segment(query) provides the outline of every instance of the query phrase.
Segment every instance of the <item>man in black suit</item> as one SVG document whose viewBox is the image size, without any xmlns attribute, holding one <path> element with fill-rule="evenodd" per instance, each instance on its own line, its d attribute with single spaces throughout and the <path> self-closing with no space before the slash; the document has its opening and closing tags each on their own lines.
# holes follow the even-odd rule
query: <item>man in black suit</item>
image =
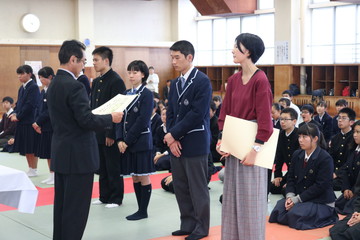
<svg viewBox="0 0 360 240">
<path fill-rule="evenodd" d="M 122 204 L 124 189 L 123 177 L 120 176 L 121 172 L 120 161 L 120 151 L 115 143 L 115 124 L 113 128 L 105 131 L 97 131 L 96 134 L 100 157 L 99 184 L 100 195 L 99 200 L 94 201 L 93 204 L 106 204 L 105 208 L 112 208 L 117 207 Z M 123 94 L 126 90 L 124 82 L 121 78 L 111 67 L 113 57 L 113 53 L 110 48 L 102 46 L 102 47 L 97 48 L 92 52 L 95 71 L 100 73 L 99 77 L 95 78 L 92 84 L 91 101 L 91 109 L 95 109 L 105 103 L 118 94 Z"/>
<path fill-rule="evenodd" d="M 94 130 L 108 129 L 112 128 L 112 123 L 118 123 L 122 120 L 123 113 L 114 113 L 106 115 L 96 115 L 92 114 L 89 104 L 89 100 L 83 84 L 76 80 L 86 61 L 85 50 L 85 46 L 76 40 L 64 41 L 60 49 L 58 56 L 60 61 L 60 67 L 55 77 L 52 81 L 48 89 L 48 109 L 54 132 L 52 140 L 52 155 L 51 168 L 55 173 L 54 227 L 53 234 L 53 240 L 78 240 L 82 238 L 85 229 L 88 216 L 92 191 L 94 173 L 99 167 L 99 155 Z"/>
<path fill-rule="evenodd" d="M 166 84 L 163 89 L 163 98 L 166 105 L 168 104 L 168 99 L 170 90 L 171 80 L 172 79 L 168 79 L 166 82 Z"/>
</svg>

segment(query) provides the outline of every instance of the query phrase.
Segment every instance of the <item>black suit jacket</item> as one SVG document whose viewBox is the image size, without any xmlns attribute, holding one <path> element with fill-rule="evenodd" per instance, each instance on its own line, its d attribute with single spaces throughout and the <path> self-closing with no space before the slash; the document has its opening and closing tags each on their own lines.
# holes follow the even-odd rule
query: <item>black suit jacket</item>
<svg viewBox="0 0 360 240">
<path fill-rule="evenodd" d="M 95 109 L 105 103 L 118 94 L 124 94 L 126 88 L 124 83 L 120 76 L 114 71 L 111 69 L 103 75 L 94 79 L 92 84 L 91 101 L 91 109 Z M 105 144 L 105 138 L 107 137 L 115 140 L 115 124 L 113 128 L 106 131 L 96 131 L 96 137 L 99 144 Z"/>
<path fill-rule="evenodd" d="M 91 113 L 88 97 L 84 85 L 80 82 L 75 80 L 72 75 L 64 70 L 59 69 L 55 77 L 52 81 L 47 92 L 48 96 L 48 108 L 53 130 L 51 161 L 51 169 L 56 172 L 63 174 L 78 174 L 95 172 L 99 167 L 99 156 L 96 138 L 93 130 L 99 130 L 112 127 L 112 119 L 111 115 L 95 115 Z"/>
</svg>

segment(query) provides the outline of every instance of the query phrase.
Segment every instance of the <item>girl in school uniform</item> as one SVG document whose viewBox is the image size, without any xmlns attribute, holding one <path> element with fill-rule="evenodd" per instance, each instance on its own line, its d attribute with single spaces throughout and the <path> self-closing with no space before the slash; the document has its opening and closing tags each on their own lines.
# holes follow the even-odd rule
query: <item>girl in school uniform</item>
<svg viewBox="0 0 360 240">
<path fill-rule="evenodd" d="M 18 76 L 18 78 L 22 85 L 19 89 L 18 94 L 18 98 L 15 109 L 14 108 L 14 113 L 10 115 L 11 121 L 15 121 L 17 122 L 15 134 L 14 151 L 26 156 L 29 168 L 27 175 L 31 177 L 37 176 L 37 168 L 38 158 L 34 154 L 36 146 L 36 133 L 32 126 L 34 122 L 35 118 L 35 113 L 39 101 L 40 93 L 39 89 L 36 82 L 36 79 L 33 73 L 33 69 L 28 65 L 23 65 L 18 67 L 16 71 Z"/>
<path fill-rule="evenodd" d="M 333 160 L 326 150 L 326 143 L 321 133 L 315 124 L 309 123 L 301 126 L 298 131 L 300 149 L 294 152 L 288 174 L 288 180 L 286 188 L 286 198 L 278 201 L 269 218 L 269 222 L 274 223 L 276 222 L 300 230 L 304 230 L 318 228 L 333 224 L 337 221 L 338 217 L 334 208 L 335 202 L 335 195 L 332 188 Z"/>
<path fill-rule="evenodd" d="M 40 69 L 38 73 L 40 80 L 44 87 L 41 93 L 39 106 L 36 117 L 35 121 L 32 125 L 35 131 L 40 134 L 38 141 L 37 147 L 35 151 L 35 155 L 40 158 L 47 159 L 50 172 L 49 177 L 41 182 L 50 185 L 54 184 L 54 172 L 50 171 L 51 153 L 51 144 L 52 136 L 53 132 L 49 115 L 47 105 L 47 89 L 51 81 L 55 75 L 53 69 L 50 67 L 45 67 Z"/>
<path fill-rule="evenodd" d="M 152 156 L 153 143 L 150 124 L 153 107 L 153 97 L 152 92 L 145 87 L 147 78 L 149 74 L 147 65 L 142 60 L 137 60 L 130 63 L 127 69 L 129 78 L 132 88 L 125 91 L 126 95 L 138 94 L 134 100 L 125 110 L 122 122 L 116 125 L 116 137 L 119 149 L 122 154 L 121 159 L 121 163 L 122 175 L 132 175 L 134 188 L 139 210 L 133 214 L 126 217 L 127 220 L 139 220 L 148 217 L 147 209 L 150 199 L 152 187 L 149 175 L 156 172 Z"/>
<path fill-rule="evenodd" d="M 342 193 L 336 201 L 335 206 L 337 213 L 344 215 L 354 213 L 354 203 L 356 199 L 355 192 L 355 185 L 359 174 L 360 168 L 360 121 L 357 121 L 353 127 L 354 131 L 353 136 L 353 141 L 349 143 L 349 150 L 347 154 L 347 160 L 342 170 L 340 178 L 342 181 Z"/>
</svg>

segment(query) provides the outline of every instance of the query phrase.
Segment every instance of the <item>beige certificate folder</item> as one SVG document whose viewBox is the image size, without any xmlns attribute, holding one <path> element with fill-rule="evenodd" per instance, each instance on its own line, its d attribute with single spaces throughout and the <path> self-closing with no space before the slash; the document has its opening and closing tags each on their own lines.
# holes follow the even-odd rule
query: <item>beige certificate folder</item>
<svg viewBox="0 0 360 240">
<path fill-rule="evenodd" d="M 225 121 L 223 130 L 222 141 L 220 149 L 221 151 L 229 153 L 234 156 L 240 159 L 243 159 L 247 153 L 251 150 L 254 143 L 257 131 L 257 123 L 251 121 L 245 120 L 227 115 Z M 279 129 L 274 129 L 273 133 L 268 141 L 262 146 L 260 151 L 257 155 L 255 162 L 256 166 L 272 169 L 274 161 L 277 146 L 279 131 Z"/>
<path fill-rule="evenodd" d="M 120 112 L 124 111 L 127 106 L 138 96 L 136 95 L 128 95 L 118 94 L 107 102 L 97 108 L 93 110 L 92 111 L 93 114 L 102 115 L 109 114 L 113 112 Z"/>
</svg>

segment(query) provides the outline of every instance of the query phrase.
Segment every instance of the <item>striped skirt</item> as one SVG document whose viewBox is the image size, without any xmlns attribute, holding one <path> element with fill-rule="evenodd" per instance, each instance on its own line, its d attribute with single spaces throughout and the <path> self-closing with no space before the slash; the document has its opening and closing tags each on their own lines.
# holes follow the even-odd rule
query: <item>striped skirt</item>
<svg viewBox="0 0 360 240">
<path fill-rule="evenodd" d="M 265 230 L 267 206 L 267 169 L 255 166 L 245 166 L 240 163 L 239 159 L 231 156 L 226 159 L 226 161 L 222 210 L 222 240 L 265 240 Z"/>
</svg>

